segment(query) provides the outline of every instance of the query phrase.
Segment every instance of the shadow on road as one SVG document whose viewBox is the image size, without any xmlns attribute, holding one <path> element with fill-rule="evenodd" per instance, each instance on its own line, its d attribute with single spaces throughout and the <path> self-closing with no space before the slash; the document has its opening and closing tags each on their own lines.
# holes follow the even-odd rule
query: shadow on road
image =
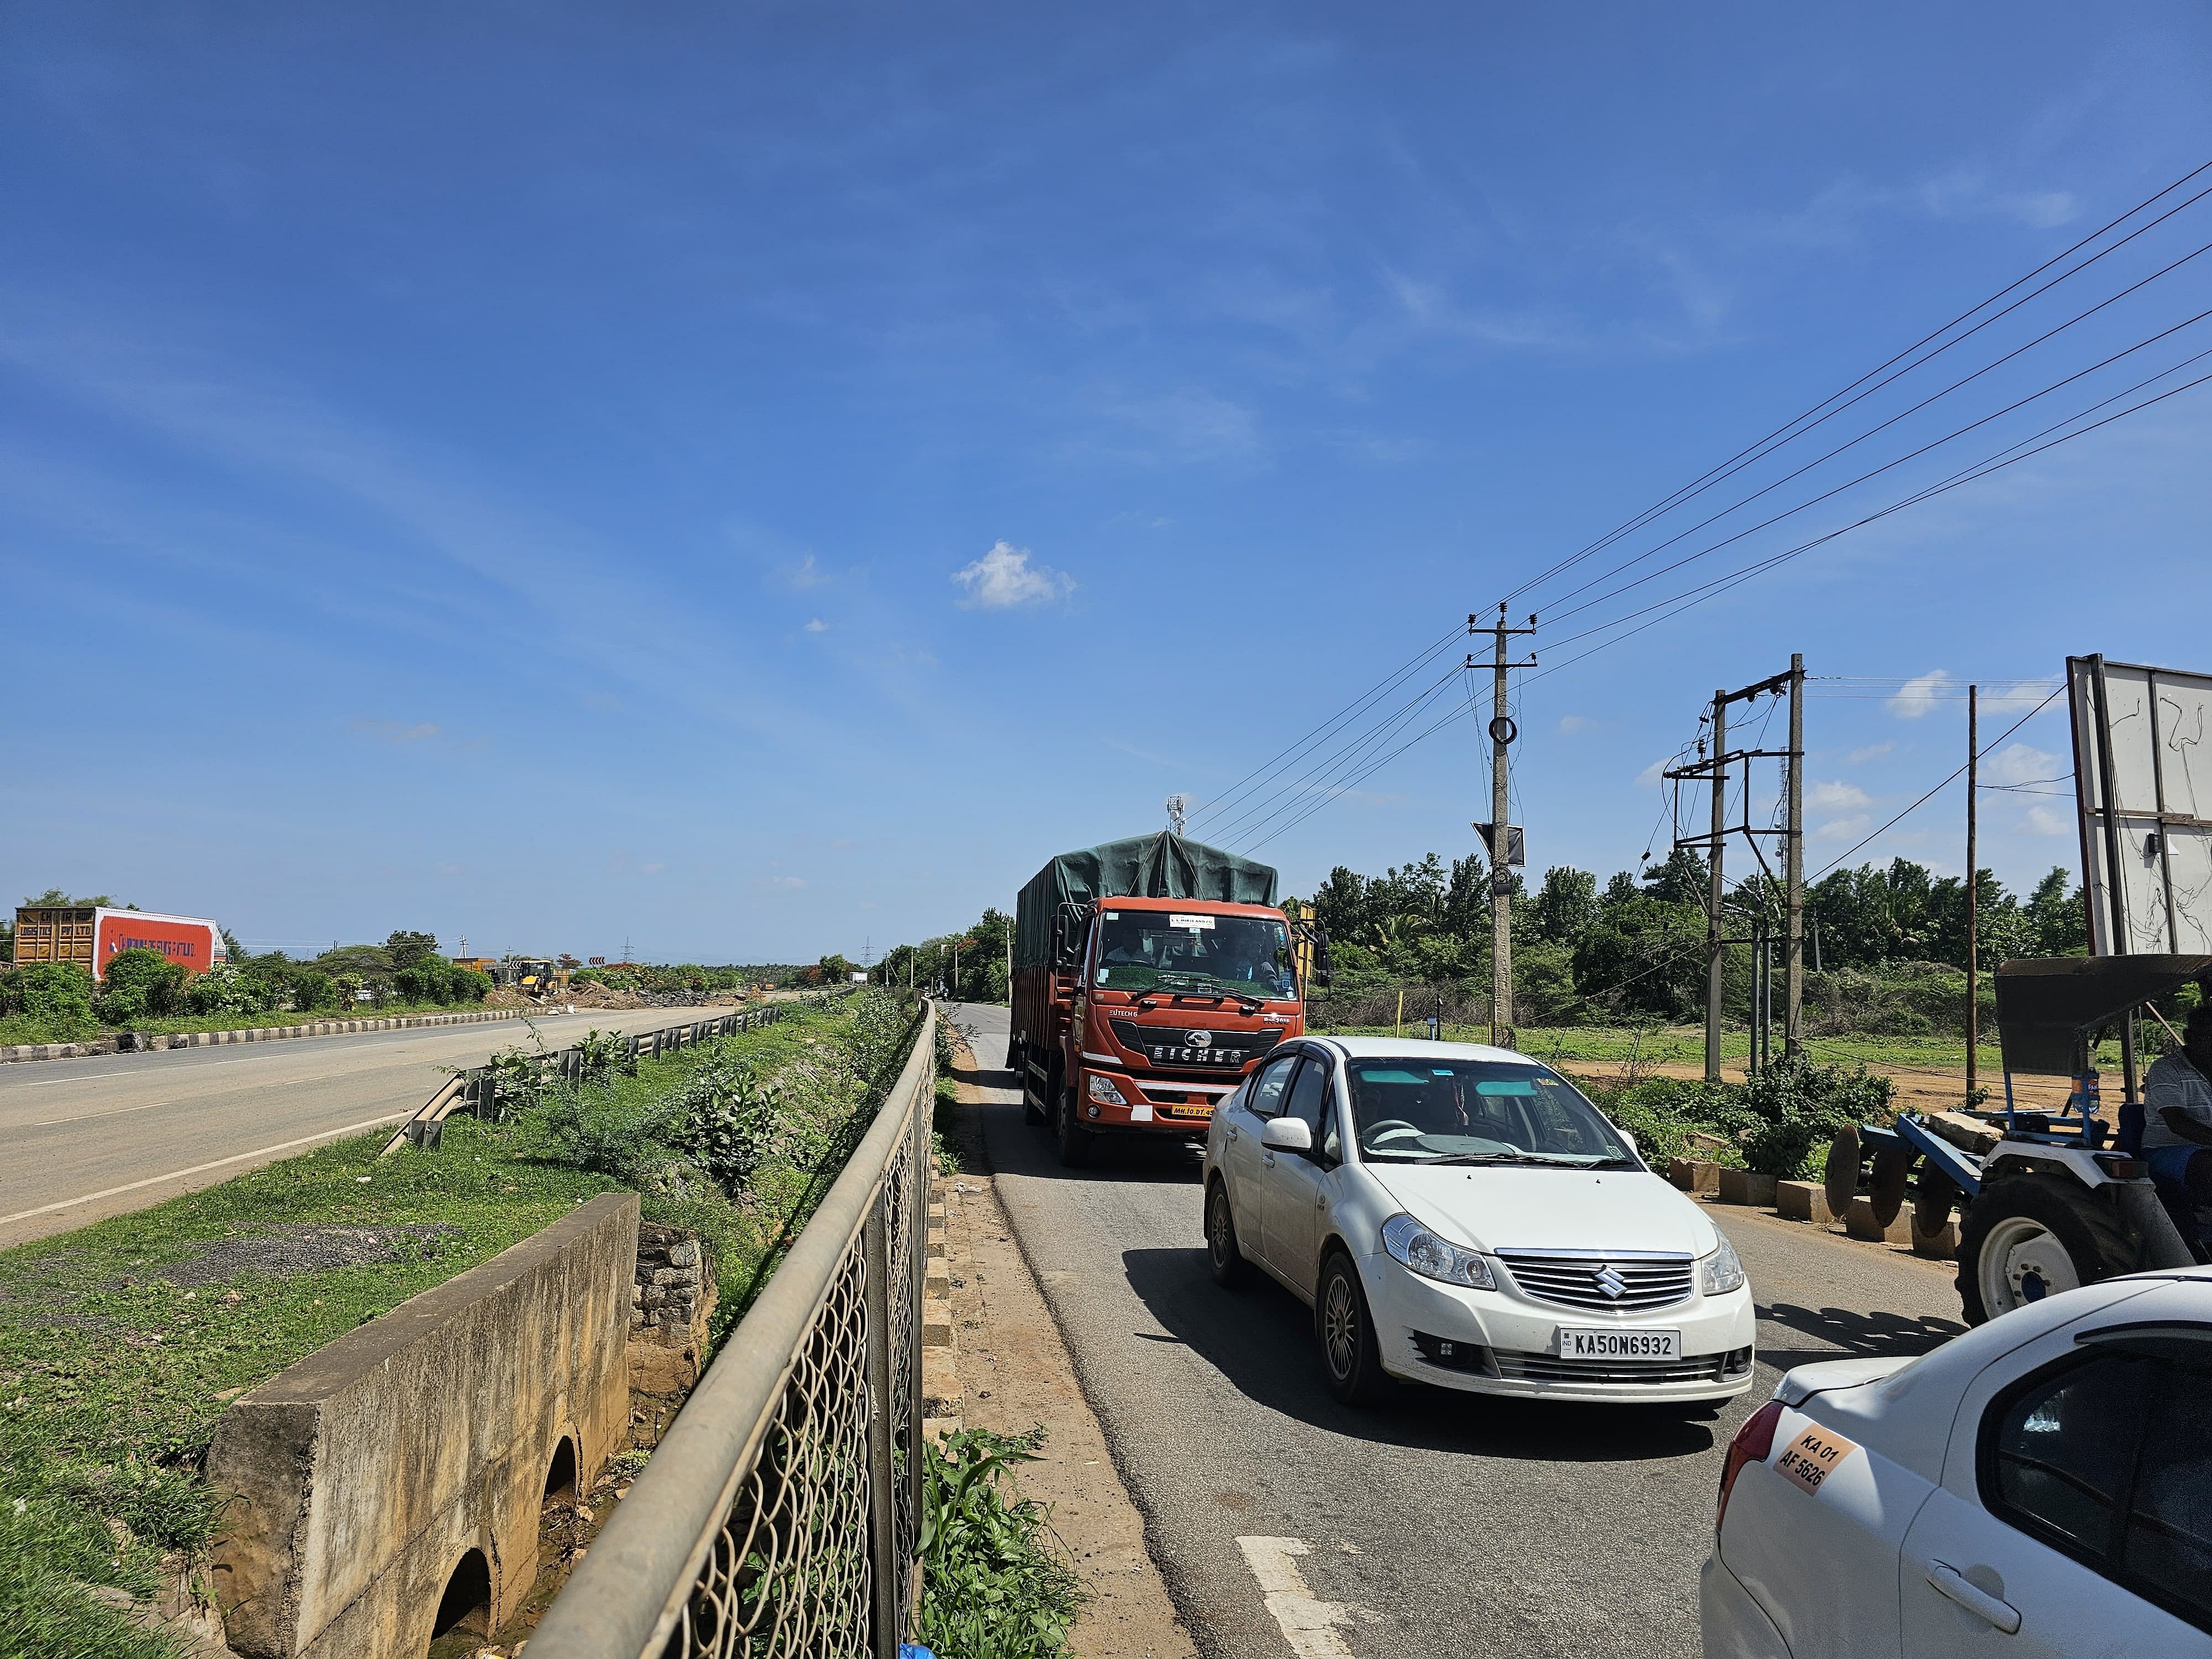
<svg viewBox="0 0 2212 1659">
<path fill-rule="evenodd" d="M 1715 1445 L 1714 1431 L 1689 1414 L 1710 1415 L 1709 1407 L 1579 1405 L 1507 1399 L 1410 1385 L 1393 1402 L 1366 1411 L 1343 1407 L 1322 1384 L 1310 1310 L 1271 1281 L 1237 1293 L 1212 1283 L 1203 1247 L 1127 1250 L 1122 1258 L 1128 1283 L 1169 1335 L 1211 1364 L 1256 1404 L 1326 1431 L 1357 1439 L 1473 1456 L 1561 1462 L 1642 1462 L 1698 1455 Z"/>
<path fill-rule="evenodd" d="M 1831 1350 L 1791 1350 L 1761 1352 L 1760 1360 L 1783 1368 L 1820 1359 L 1864 1357 L 1916 1356 L 1927 1352 L 1967 1329 L 1960 1322 L 1929 1316 L 1913 1317 L 1882 1312 L 1865 1313 L 1834 1307 L 1815 1310 L 1785 1303 L 1759 1308 L 1760 1317 L 1832 1346 Z"/>
</svg>

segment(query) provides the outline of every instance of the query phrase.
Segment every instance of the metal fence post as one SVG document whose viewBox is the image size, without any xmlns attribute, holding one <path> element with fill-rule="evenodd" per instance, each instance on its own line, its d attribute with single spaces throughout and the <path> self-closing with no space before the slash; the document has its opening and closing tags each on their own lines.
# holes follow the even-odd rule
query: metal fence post
<svg viewBox="0 0 2212 1659">
<path fill-rule="evenodd" d="M 901 1628 L 896 1534 L 893 1516 L 893 1466 L 890 1407 L 890 1239 L 886 1219 L 889 1190 L 879 1190 L 864 1223 L 866 1367 L 869 1414 L 867 1437 L 870 1567 L 872 1604 L 872 1651 L 875 1659 L 896 1659 Z"/>
</svg>

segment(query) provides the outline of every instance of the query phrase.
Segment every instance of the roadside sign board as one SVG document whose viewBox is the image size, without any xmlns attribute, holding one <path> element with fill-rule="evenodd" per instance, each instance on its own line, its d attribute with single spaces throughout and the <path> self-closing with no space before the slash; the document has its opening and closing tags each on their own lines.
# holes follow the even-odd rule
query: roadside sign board
<svg viewBox="0 0 2212 1659">
<path fill-rule="evenodd" d="M 2078 817 L 2092 953 L 2097 955 L 2212 953 L 2212 676 L 2112 661 L 2094 656 L 2068 659 Z"/>
</svg>

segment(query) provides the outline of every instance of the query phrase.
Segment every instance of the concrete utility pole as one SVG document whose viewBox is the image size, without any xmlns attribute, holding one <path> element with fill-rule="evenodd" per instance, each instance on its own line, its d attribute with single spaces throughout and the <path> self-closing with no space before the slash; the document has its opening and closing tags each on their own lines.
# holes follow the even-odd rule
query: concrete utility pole
<svg viewBox="0 0 2212 1659">
<path fill-rule="evenodd" d="M 1721 1082 L 1721 1028 L 1724 960 L 1723 913 L 1725 893 L 1723 860 L 1727 772 L 1726 730 L 1727 694 L 1717 688 L 1712 705 L 1712 742 L 1707 957 L 1707 988 L 1705 1051 L 1705 1081 Z"/>
<path fill-rule="evenodd" d="M 1968 758 L 1966 765 L 1966 902 L 1968 928 L 1966 975 L 1967 994 L 1967 1041 L 1965 1083 L 1970 1105 L 1978 1081 L 1978 685 L 1970 684 L 1968 700 Z"/>
<path fill-rule="evenodd" d="M 1492 745 L 1492 821 L 1489 828 L 1491 887 L 1493 916 L 1493 969 L 1490 1025 L 1492 1045 L 1510 1048 L 1514 1045 L 1510 929 L 1512 847 L 1508 751 L 1518 732 L 1509 713 L 1509 670 L 1534 665 L 1534 656 L 1525 665 L 1508 661 L 1508 638 L 1534 633 L 1536 617 L 1531 614 L 1527 629 L 1509 628 L 1506 603 L 1500 602 L 1493 632 L 1493 715 L 1489 726 Z M 1473 632 L 1475 619 L 1470 615 L 1468 626 Z"/>
<path fill-rule="evenodd" d="M 1787 923 L 1785 946 L 1785 1060 L 1794 1061 L 1802 1058 L 1802 1000 L 1804 979 L 1804 943 L 1803 700 L 1806 678 L 1802 652 L 1791 653 L 1786 851 Z"/>
</svg>

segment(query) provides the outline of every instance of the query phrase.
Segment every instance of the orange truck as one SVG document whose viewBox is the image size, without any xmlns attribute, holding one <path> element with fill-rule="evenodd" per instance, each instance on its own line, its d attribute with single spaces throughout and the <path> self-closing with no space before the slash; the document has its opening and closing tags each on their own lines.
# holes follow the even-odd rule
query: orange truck
<svg viewBox="0 0 2212 1659">
<path fill-rule="evenodd" d="M 1203 1139 L 1217 1104 L 1276 1044 L 1304 1033 L 1305 979 L 1327 983 L 1327 942 L 1316 927 L 1289 919 L 1277 902 L 1275 869 L 1165 833 L 1109 842 L 1056 857 L 1022 889 L 1016 904 L 1008 1063 L 1022 1079 L 1026 1117 L 1053 1126 L 1063 1164 L 1084 1164 L 1098 1135 L 1146 1135 Z"/>
<path fill-rule="evenodd" d="M 228 959 L 220 927 L 210 920 L 156 914 L 123 908 L 84 906 L 23 906 L 16 910 L 15 960 L 19 964 L 37 962 L 75 962 L 95 980 L 103 979 L 107 963 L 121 951 L 134 949 L 154 950 L 180 966 L 191 976 Z"/>
</svg>

